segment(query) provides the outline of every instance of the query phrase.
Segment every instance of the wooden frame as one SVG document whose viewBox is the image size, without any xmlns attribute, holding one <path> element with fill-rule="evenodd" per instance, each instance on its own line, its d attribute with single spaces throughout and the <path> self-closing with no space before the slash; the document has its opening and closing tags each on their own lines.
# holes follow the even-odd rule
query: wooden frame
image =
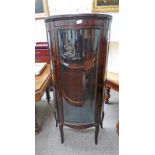
<svg viewBox="0 0 155 155">
<path fill-rule="evenodd" d="M 93 12 L 119 12 L 119 0 L 93 0 Z"/>
<path fill-rule="evenodd" d="M 66 126 L 77 129 L 82 129 L 91 127 L 95 127 L 95 144 L 97 144 L 99 131 L 100 129 L 99 127 L 103 128 L 102 124 L 104 117 L 104 109 L 102 104 L 104 84 L 103 80 L 105 76 L 107 55 L 107 43 L 109 38 L 107 37 L 108 33 L 105 33 L 104 27 L 107 27 L 106 31 L 108 31 L 112 17 L 112 16 L 100 14 L 73 14 L 71 15 L 60 15 L 49 17 L 45 19 L 46 27 L 50 37 L 48 40 L 51 45 L 50 54 L 51 52 L 52 58 L 53 74 L 54 78 L 53 82 L 54 90 L 54 113 L 56 121 L 56 127 L 59 126 L 60 133 L 61 137 L 61 143 L 65 142 L 64 141 L 64 135 L 63 126 Z M 88 53 L 85 52 L 85 57 L 79 61 L 80 54 L 78 54 L 78 61 L 70 62 L 63 58 L 59 52 L 59 43 L 61 39 L 60 35 L 58 35 L 59 30 L 76 30 L 77 33 L 79 29 L 100 29 L 100 36 L 97 44 L 98 48 L 96 48 L 99 53 L 94 54 L 87 56 Z M 91 114 L 94 120 L 87 120 L 84 124 L 83 120 L 77 122 L 74 118 L 71 122 L 70 119 L 66 118 L 65 110 L 64 105 L 65 107 L 64 100 L 67 104 L 71 104 L 66 99 L 64 95 L 64 91 L 66 92 L 75 93 L 70 98 L 74 100 L 75 96 L 78 98 L 84 102 L 86 101 L 84 97 L 81 99 L 81 95 L 80 93 L 83 87 L 81 84 L 83 81 L 79 83 L 79 87 L 75 91 L 75 83 L 70 83 L 76 78 L 79 82 L 83 77 L 83 75 L 87 76 L 87 83 L 84 87 L 87 87 L 87 90 L 93 90 L 93 87 L 95 87 L 95 91 L 90 91 L 87 100 L 90 96 L 89 108 L 92 112 Z M 76 53 L 83 50 L 77 48 L 81 47 L 81 44 L 89 44 L 90 47 L 91 44 L 86 36 L 85 42 L 83 36 L 76 33 L 78 38 L 78 47 L 76 42 L 74 46 Z M 86 67 L 87 65 L 88 59 L 94 59 L 93 64 L 95 65 L 88 65 L 92 67 Z M 67 69 L 65 66 L 65 70 L 62 70 L 62 64 L 67 64 Z M 73 36 L 73 33 L 67 35 L 67 32 L 62 34 L 69 36 Z M 81 104 L 79 108 L 85 108 L 85 104 Z M 96 69 L 95 74 L 96 80 L 92 75 L 94 72 Z M 62 82 L 64 77 L 66 77 L 65 84 Z M 90 50 L 92 49 L 88 49 L 85 45 L 85 51 Z M 83 115 L 87 108 L 82 111 Z M 62 36 L 62 42 L 65 37 Z M 70 77 L 70 80 L 67 84 L 67 81 Z M 91 100 L 91 96 L 95 95 Z M 77 114 L 80 114 L 79 111 L 77 111 Z M 78 20 L 81 23 L 77 23 Z M 74 103 L 74 109 L 76 106 Z M 79 118 L 83 118 L 80 115 Z M 76 117 L 79 115 L 74 115 Z M 79 74 L 82 73 L 82 76 Z M 73 114 L 69 113 L 73 116 Z M 95 67 L 100 66 L 97 68 Z M 97 49 L 100 48 L 100 50 Z"/>
<path fill-rule="evenodd" d="M 43 18 L 47 17 L 49 15 L 48 4 L 48 0 L 35 0 L 35 17 L 36 19 Z M 37 6 L 40 6 L 40 9 L 39 7 L 37 11 Z"/>
</svg>

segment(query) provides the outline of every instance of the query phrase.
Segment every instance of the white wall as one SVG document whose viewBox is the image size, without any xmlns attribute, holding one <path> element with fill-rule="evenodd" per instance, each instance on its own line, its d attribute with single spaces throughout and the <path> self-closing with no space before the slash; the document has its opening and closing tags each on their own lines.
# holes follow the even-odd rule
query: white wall
<svg viewBox="0 0 155 155">
<path fill-rule="evenodd" d="M 119 73 L 119 42 L 111 42 L 110 45 L 109 51 L 108 64 L 107 69 L 110 73 L 111 72 Z"/>
<path fill-rule="evenodd" d="M 47 41 L 46 34 L 46 29 L 44 19 L 39 19 L 35 20 L 35 42 L 43 42 Z"/>
<path fill-rule="evenodd" d="M 66 14 L 85 13 L 91 13 L 92 11 L 92 0 L 75 0 L 77 1 L 71 0 L 48 0 L 48 3 L 50 15 Z M 45 26 L 44 19 L 38 19 L 40 20 L 35 20 L 35 38 L 36 42 L 41 41 L 47 41 L 46 34 L 46 30 Z M 110 40 L 113 42 L 119 42 L 119 14 L 117 13 L 106 13 L 113 16 L 113 18 L 111 26 L 111 33 Z M 108 69 L 108 70 L 114 72 L 118 72 L 119 68 L 118 61 L 118 48 L 114 49 L 116 47 L 112 46 L 112 50 L 111 48 L 109 54 L 109 59 L 108 64 L 109 62 Z"/>
</svg>

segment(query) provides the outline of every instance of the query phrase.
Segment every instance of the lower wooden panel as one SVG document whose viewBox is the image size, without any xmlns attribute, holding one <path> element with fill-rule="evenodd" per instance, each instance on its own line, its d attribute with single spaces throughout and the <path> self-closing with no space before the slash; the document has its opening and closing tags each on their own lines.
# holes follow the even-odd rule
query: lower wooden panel
<svg viewBox="0 0 155 155">
<path fill-rule="evenodd" d="M 35 57 L 35 62 L 45 62 L 50 63 L 50 61 L 49 57 Z"/>
</svg>

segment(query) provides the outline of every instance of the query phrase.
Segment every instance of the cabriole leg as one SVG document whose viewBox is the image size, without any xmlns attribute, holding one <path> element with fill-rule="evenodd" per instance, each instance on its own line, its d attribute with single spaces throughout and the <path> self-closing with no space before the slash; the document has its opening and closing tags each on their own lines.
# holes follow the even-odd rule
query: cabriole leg
<svg viewBox="0 0 155 155">
<path fill-rule="evenodd" d="M 104 112 L 103 110 L 102 115 L 100 125 L 103 130 L 103 122 L 104 116 Z"/>
<path fill-rule="evenodd" d="M 97 146 L 98 139 L 99 127 L 99 125 L 96 125 L 95 128 L 95 143 Z"/>
<path fill-rule="evenodd" d="M 61 138 L 61 142 L 63 145 L 64 139 L 64 135 L 63 128 L 63 124 L 61 123 L 60 122 L 59 127 Z"/>
</svg>

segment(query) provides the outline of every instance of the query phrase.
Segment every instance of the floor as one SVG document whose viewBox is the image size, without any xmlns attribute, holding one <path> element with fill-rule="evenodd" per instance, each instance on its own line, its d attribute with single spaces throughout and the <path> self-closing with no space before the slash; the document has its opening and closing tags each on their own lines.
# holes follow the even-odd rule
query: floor
<svg viewBox="0 0 155 155">
<path fill-rule="evenodd" d="M 104 106 L 105 112 L 105 117 L 103 123 L 103 129 L 100 129 L 98 140 L 98 144 L 96 145 L 95 146 L 94 138 L 95 132 L 94 127 L 89 129 L 77 130 L 66 127 L 64 127 L 64 134 L 65 140 L 63 145 L 62 143 L 61 145 L 59 128 L 55 126 L 55 121 L 53 113 L 53 100 L 51 100 L 51 105 L 48 105 L 46 101 L 46 96 L 44 95 L 41 102 L 38 103 L 36 107 L 38 120 L 41 125 L 41 132 L 37 135 L 35 137 L 35 154 L 38 155 L 118 155 L 119 153 L 119 137 L 117 133 L 116 132 L 115 126 L 117 122 L 119 119 L 119 97 L 117 92 L 113 91 L 111 91 L 111 93 L 110 104 Z"/>
</svg>

